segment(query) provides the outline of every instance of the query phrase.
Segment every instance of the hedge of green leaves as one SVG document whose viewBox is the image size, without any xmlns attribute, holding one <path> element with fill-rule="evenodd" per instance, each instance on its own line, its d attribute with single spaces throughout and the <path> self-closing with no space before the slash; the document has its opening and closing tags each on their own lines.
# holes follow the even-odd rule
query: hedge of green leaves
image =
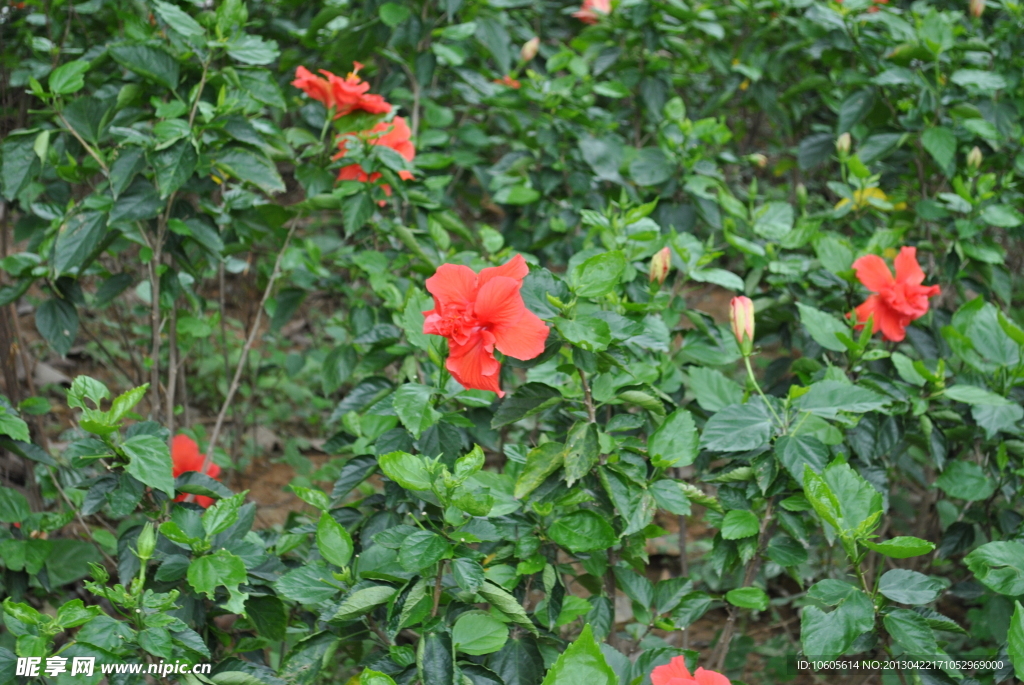
<svg viewBox="0 0 1024 685">
<path fill-rule="evenodd" d="M 66 393 L 71 429 L 47 436 L 50 401 L 10 387 L 0 410 L 3 449 L 26 470 L 0 487 L 0 587 L 4 596 L 0 681 L 19 680 L 18 659 L 39 658 L 46 681 L 96 684 L 104 675 L 45 674 L 48 658 L 94 657 L 98 663 L 212 662 L 212 673 L 169 676 L 192 685 L 276 685 L 351 681 L 367 685 L 649 685 L 651 670 L 677 657 L 749 682 L 791 680 L 796 657 L 930 660 L 886 675 L 886 683 L 991 683 L 1024 676 L 1024 463 L 1024 318 L 1021 314 L 1024 6 L 1013 0 L 728 0 L 589 0 L 581 6 L 546 0 L 379 0 L 173 2 L 162 0 L 29 0 L 0 7 L 0 190 L 4 232 L 0 306 L 32 310 L 36 329 L 53 358 L 84 348 L 118 375 L 118 389 L 81 374 Z M 281 526 L 255 526 L 257 505 L 225 485 L 247 418 L 255 413 L 320 444 L 330 459 L 291 484 L 303 504 Z M 247 322 L 232 309 L 239 283 L 264 296 Z M 664 568 L 650 556 L 682 541 L 682 556 Z M 999 663 L 995 668 L 947 664 L 946 658 Z M 97 342 L 84 332 L 115 329 L 122 333 Z M 308 336 L 288 331 L 302 316 Z"/>
</svg>

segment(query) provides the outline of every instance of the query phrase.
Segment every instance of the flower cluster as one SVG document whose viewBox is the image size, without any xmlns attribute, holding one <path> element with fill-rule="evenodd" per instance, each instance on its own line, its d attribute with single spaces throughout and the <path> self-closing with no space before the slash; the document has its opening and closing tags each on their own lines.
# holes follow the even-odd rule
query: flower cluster
<svg viewBox="0 0 1024 685">
<path fill-rule="evenodd" d="M 354 68 L 344 79 L 326 70 L 320 70 L 323 78 L 313 74 L 302 65 L 296 69 L 296 78 L 291 84 L 327 107 L 336 119 L 358 111 L 379 115 L 389 114 L 393 107 L 381 95 L 369 93 L 370 84 L 363 81 L 357 74 L 364 65 L 354 61 Z M 412 132 L 403 117 L 396 116 L 390 121 L 381 121 L 371 128 L 355 134 L 369 145 L 381 145 L 392 148 L 410 162 L 415 158 L 415 148 L 411 140 Z M 353 180 L 366 183 L 374 183 L 382 177 L 380 172 L 366 173 L 359 164 L 351 164 L 340 168 L 338 181 Z M 344 137 L 337 142 L 339 150 L 334 159 L 344 158 L 348 150 L 348 140 Z M 411 172 L 402 170 L 398 174 L 404 181 L 414 178 Z M 391 194 L 391 187 L 385 184 L 381 187 L 387 196 Z"/>
</svg>

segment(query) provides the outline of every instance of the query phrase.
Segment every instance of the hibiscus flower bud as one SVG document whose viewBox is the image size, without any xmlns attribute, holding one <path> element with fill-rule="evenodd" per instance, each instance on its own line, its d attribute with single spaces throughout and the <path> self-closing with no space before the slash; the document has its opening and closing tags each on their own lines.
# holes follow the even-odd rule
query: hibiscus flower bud
<svg viewBox="0 0 1024 685">
<path fill-rule="evenodd" d="M 753 164 L 758 167 L 763 169 L 767 166 L 768 162 L 768 158 L 764 154 L 758 153 L 754 153 L 749 155 L 748 156 L 748 160 Z"/>
<path fill-rule="evenodd" d="M 649 270 L 649 279 L 651 283 L 657 281 L 659 285 L 663 284 L 671 268 L 671 252 L 670 248 L 666 246 L 659 251 L 652 257 Z"/>
<path fill-rule="evenodd" d="M 845 132 L 839 136 L 836 142 L 836 149 L 838 154 L 842 157 L 846 156 L 850 152 L 852 140 L 849 133 Z"/>
<path fill-rule="evenodd" d="M 983 160 L 983 156 L 981 151 L 978 146 L 974 146 L 967 156 L 967 166 L 973 171 L 978 171 Z"/>
<path fill-rule="evenodd" d="M 752 353 L 755 328 L 754 317 L 754 306 L 752 300 L 745 296 L 733 297 L 730 303 L 730 321 L 733 332 L 744 356 L 748 356 Z"/>
<path fill-rule="evenodd" d="M 137 549 L 136 553 L 143 565 L 152 557 L 155 550 L 156 540 L 155 532 L 152 523 L 148 522 L 143 526 L 136 543 Z"/>
<path fill-rule="evenodd" d="M 795 190 L 798 201 L 802 207 L 807 204 L 808 198 L 808 192 L 806 186 L 802 183 L 797 183 Z"/>
<path fill-rule="evenodd" d="M 522 45 L 520 52 L 520 57 L 522 61 L 527 62 L 531 61 L 537 54 L 539 49 L 540 41 L 539 37 L 534 37 Z"/>
<path fill-rule="evenodd" d="M 970 0 L 969 5 L 969 10 L 972 17 L 976 18 L 980 18 L 984 12 L 986 7 L 986 3 L 985 0 Z"/>
</svg>

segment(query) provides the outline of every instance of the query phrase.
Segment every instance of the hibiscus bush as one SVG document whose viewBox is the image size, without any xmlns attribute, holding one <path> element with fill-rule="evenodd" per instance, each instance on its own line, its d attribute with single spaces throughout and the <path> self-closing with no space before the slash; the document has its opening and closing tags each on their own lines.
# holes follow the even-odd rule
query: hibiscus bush
<svg viewBox="0 0 1024 685">
<path fill-rule="evenodd" d="M 837 660 L 889 664 L 856 670 L 857 682 L 986 684 L 1024 678 L 1024 313 L 1021 309 L 1024 7 L 1010 0 L 774 0 L 701 4 L 682 0 L 213 2 L 25 0 L 0 7 L 0 570 L 0 682 L 186 682 L 190 685 L 414 685 L 714 685 L 835 679 Z M 211 671 L 104 672 L 101 664 L 202 664 Z M 76 659 L 92 658 L 95 671 L 75 672 Z"/>
</svg>

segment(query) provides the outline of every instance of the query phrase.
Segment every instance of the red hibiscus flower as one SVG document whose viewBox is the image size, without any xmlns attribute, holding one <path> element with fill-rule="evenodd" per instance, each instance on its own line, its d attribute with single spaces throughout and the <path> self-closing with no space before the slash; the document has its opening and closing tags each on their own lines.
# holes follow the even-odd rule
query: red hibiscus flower
<svg viewBox="0 0 1024 685">
<path fill-rule="evenodd" d="M 520 360 L 533 359 L 543 352 L 549 329 L 537 315 L 527 309 L 520 293 L 523 278 L 530 272 L 522 255 L 517 255 L 503 266 L 483 269 L 478 275 L 465 265 L 443 264 L 426 282 L 427 289 L 434 297 L 435 309 L 425 312 L 424 333 L 443 336 L 448 339 L 449 351 L 446 367 L 455 379 L 467 389 L 490 390 L 503 397 L 499 382 L 500 364 L 494 357 L 495 347 L 504 354 Z"/>
<path fill-rule="evenodd" d="M 176 478 L 184 473 L 193 471 L 200 472 L 204 461 L 204 455 L 200 453 L 197 443 L 186 435 L 181 434 L 174 437 L 171 444 L 172 470 L 172 475 Z M 195 495 L 194 500 L 197 504 L 205 508 L 213 504 L 214 500 L 210 497 Z M 205 473 L 212 478 L 217 478 L 221 470 L 218 465 L 211 463 Z M 188 495 L 182 493 L 174 501 L 184 501 Z"/>
<path fill-rule="evenodd" d="M 577 18 L 581 21 L 588 24 L 597 24 L 601 15 L 608 15 L 611 11 L 611 5 L 610 0 L 584 0 L 579 10 L 573 13 L 573 16 Z"/>
<path fill-rule="evenodd" d="M 319 70 L 326 78 L 321 78 L 311 73 L 304 66 L 299 66 L 296 71 L 296 79 L 291 83 L 314 99 L 335 110 L 334 118 L 339 118 L 359 109 L 372 114 L 388 114 L 392 107 L 379 95 L 367 93 L 371 85 L 362 81 L 358 76 L 358 72 L 364 65 L 354 61 L 354 69 L 344 79 L 326 70 Z"/>
<path fill-rule="evenodd" d="M 915 247 L 903 247 L 894 261 L 896 274 L 894 278 L 884 260 L 876 255 L 867 255 L 856 260 L 853 265 L 860 282 L 874 293 L 855 309 L 858 323 L 857 330 L 861 329 L 869 318 L 873 317 L 873 333 L 881 329 L 884 339 L 899 342 L 905 338 L 905 329 L 913 321 L 927 313 L 929 306 L 929 298 L 940 294 L 940 286 L 921 286 L 925 276 L 917 261 Z"/>
<path fill-rule="evenodd" d="M 521 82 L 513 78 L 509 75 L 505 75 L 500 79 L 496 79 L 492 82 L 494 83 L 508 87 L 514 89 L 519 89 L 521 86 Z"/>
<path fill-rule="evenodd" d="M 382 145 L 392 148 L 408 161 L 412 161 L 415 156 L 415 148 L 411 140 L 411 130 L 403 117 L 396 116 L 391 122 L 381 122 L 369 131 L 364 131 L 360 135 L 366 138 L 368 143 L 372 145 Z M 364 182 L 374 183 L 383 176 L 378 172 L 367 174 L 359 164 L 351 164 L 340 169 L 338 181 L 353 180 Z M 339 153 L 335 154 L 335 159 L 343 158 L 347 150 L 346 142 L 343 138 L 339 143 Z M 411 172 L 404 170 L 398 172 L 399 177 L 404 180 L 410 180 L 414 177 Z M 382 189 L 390 197 L 391 191 L 390 185 L 384 184 Z"/>
<path fill-rule="evenodd" d="M 730 681 L 723 675 L 716 672 L 698 668 L 692 676 L 686 667 L 684 657 L 676 656 L 667 664 L 659 666 L 652 670 L 651 679 L 653 685 L 731 685 Z"/>
</svg>

